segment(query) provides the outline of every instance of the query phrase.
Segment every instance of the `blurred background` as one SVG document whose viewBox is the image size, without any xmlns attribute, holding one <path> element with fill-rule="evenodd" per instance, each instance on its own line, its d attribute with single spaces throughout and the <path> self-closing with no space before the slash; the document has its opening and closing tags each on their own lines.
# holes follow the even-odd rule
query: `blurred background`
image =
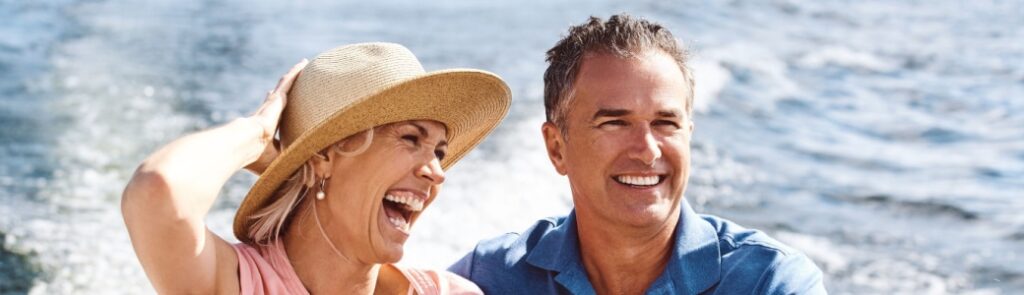
<svg viewBox="0 0 1024 295">
<path fill-rule="evenodd" d="M 691 51 L 697 86 L 693 171 L 685 198 L 700 212 L 715 214 L 763 231 L 807 253 L 826 272 L 826 287 L 834 294 L 1019 294 L 1024 291 L 1024 86 L 1024 2 L 1016 1 L 610 1 L 569 2 L 565 1 L 377 1 L 125 0 L 0 0 L 0 294 L 145 294 L 153 292 L 134 255 L 119 210 L 120 193 L 138 162 L 159 146 L 182 135 L 251 113 L 290 65 L 335 46 L 364 41 L 394 41 L 408 46 L 430 70 L 454 67 L 482 68 L 504 76 L 515 94 L 511 114 L 483 144 L 449 172 L 444 191 L 414 229 L 402 264 L 443 269 L 472 248 L 477 240 L 527 228 L 538 218 L 569 213 L 571 202 L 566 179 L 557 175 L 543 152 L 541 136 L 544 54 L 572 24 L 624 11 L 665 24 Z M 214 230 L 233 241 L 230 226 L 235 209 L 255 177 L 241 172 L 229 182 L 207 220 Z"/>
</svg>

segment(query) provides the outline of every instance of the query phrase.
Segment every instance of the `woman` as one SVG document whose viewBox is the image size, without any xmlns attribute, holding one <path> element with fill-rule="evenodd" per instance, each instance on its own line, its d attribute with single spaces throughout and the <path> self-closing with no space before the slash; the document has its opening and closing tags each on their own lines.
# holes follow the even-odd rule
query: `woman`
<svg viewBox="0 0 1024 295">
<path fill-rule="evenodd" d="M 345 46 L 325 52 L 308 64 L 303 60 L 281 79 L 254 115 L 175 140 L 144 160 L 124 191 L 122 209 L 133 246 L 149 279 L 160 293 L 187 294 L 385 294 L 478 293 L 476 286 L 450 273 L 407 269 L 391 265 L 402 257 L 403 246 L 417 217 L 434 199 L 444 179 L 444 170 L 482 140 L 507 113 L 510 102 L 510 90 L 498 76 L 478 70 L 448 70 L 426 73 L 411 52 L 397 44 L 375 43 Z M 203 221 L 224 182 L 242 167 L 261 175 L 239 207 L 234 223 L 235 236 L 244 244 L 231 245 L 208 230 Z M 273 140 L 277 131 L 281 142 Z"/>
</svg>

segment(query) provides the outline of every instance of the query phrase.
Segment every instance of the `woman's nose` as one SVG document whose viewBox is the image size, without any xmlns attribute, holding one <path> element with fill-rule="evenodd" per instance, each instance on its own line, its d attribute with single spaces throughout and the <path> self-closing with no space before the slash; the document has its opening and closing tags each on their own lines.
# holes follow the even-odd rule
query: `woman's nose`
<svg viewBox="0 0 1024 295">
<path fill-rule="evenodd" d="M 439 159 L 435 158 L 426 164 L 421 166 L 417 171 L 417 176 L 424 178 L 428 180 L 434 184 L 440 184 L 444 182 L 445 178 L 445 173 L 442 168 Z"/>
</svg>

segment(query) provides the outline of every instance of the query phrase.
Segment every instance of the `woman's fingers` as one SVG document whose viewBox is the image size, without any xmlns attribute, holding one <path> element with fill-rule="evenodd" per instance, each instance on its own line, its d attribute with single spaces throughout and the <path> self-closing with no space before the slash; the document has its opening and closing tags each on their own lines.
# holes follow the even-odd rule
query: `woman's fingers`
<svg viewBox="0 0 1024 295">
<path fill-rule="evenodd" d="M 280 152 L 278 141 L 274 138 L 279 120 L 287 101 L 287 94 L 299 73 L 309 62 L 304 59 L 291 68 L 289 72 L 282 76 L 274 90 L 268 92 L 266 97 L 263 103 L 250 119 L 259 124 L 264 129 L 260 139 L 263 151 L 257 160 L 249 164 L 245 168 L 257 174 L 261 174 L 264 169 L 275 159 Z"/>
<path fill-rule="evenodd" d="M 255 115 L 272 121 L 274 122 L 270 122 L 276 124 L 276 119 L 279 117 L 283 110 L 285 105 L 285 101 L 282 95 L 274 91 L 270 91 L 272 92 L 268 92 L 267 96 L 263 104 L 260 108 Z"/>
<path fill-rule="evenodd" d="M 289 72 L 282 76 L 277 85 L 274 91 L 279 93 L 283 95 L 287 95 L 295 79 L 301 70 L 308 64 L 308 60 L 304 59 L 292 67 Z"/>
<path fill-rule="evenodd" d="M 253 116 L 259 117 L 260 120 L 271 126 L 276 126 L 278 119 L 286 104 L 287 100 L 286 96 L 298 74 L 308 63 L 307 59 L 303 59 L 292 68 L 289 72 L 282 76 L 274 90 L 268 92 L 264 102 Z"/>
<path fill-rule="evenodd" d="M 308 64 L 308 60 L 304 59 L 288 70 L 290 71 L 283 76 L 282 76 L 274 90 L 268 92 L 267 96 L 264 103 L 257 112 L 257 115 L 265 115 L 278 116 L 283 109 L 287 99 L 286 96 L 301 70 Z"/>
</svg>

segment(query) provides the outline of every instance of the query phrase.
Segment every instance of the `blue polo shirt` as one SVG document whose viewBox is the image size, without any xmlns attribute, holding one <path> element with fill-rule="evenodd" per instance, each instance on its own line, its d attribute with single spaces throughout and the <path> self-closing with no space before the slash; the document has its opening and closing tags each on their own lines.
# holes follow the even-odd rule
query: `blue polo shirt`
<svg viewBox="0 0 1024 295">
<path fill-rule="evenodd" d="M 822 273 L 811 260 L 801 253 L 769 237 L 760 231 L 747 229 L 729 221 L 714 216 L 697 215 L 684 200 L 681 207 L 680 221 L 675 229 L 674 248 L 665 270 L 647 289 L 647 294 L 827 294 L 822 283 Z M 564 217 L 542 219 L 522 234 L 511 233 L 480 242 L 473 251 L 448 269 L 474 282 L 487 294 L 595 294 L 582 262 L 578 246 L 575 211 Z"/>
</svg>

